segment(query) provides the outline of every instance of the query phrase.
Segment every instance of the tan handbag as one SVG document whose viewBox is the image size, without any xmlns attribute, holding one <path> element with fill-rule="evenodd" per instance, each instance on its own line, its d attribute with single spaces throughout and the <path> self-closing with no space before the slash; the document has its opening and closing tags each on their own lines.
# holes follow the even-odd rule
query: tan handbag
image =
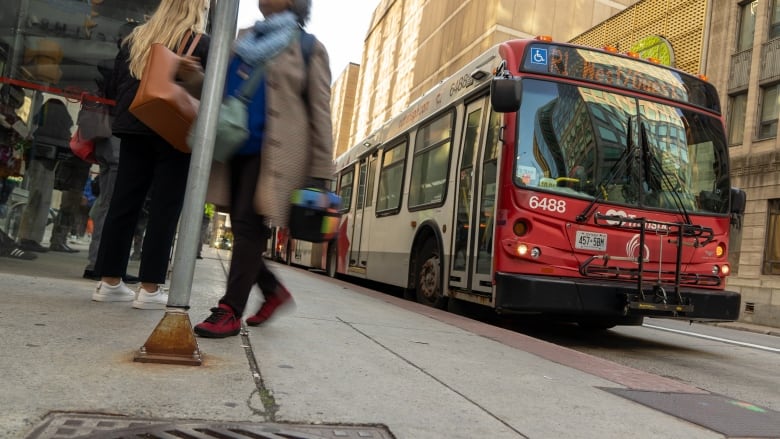
<svg viewBox="0 0 780 439">
<path fill-rule="evenodd" d="M 191 33 L 187 32 L 178 47 L 176 54 L 159 42 L 152 45 L 135 98 L 128 109 L 137 118 L 178 150 L 188 153 L 192 151 L 187 144 L 187 137 L 198 111 L 199 101 L 195 98 L 183 87 L 176 82 L 175 77 L 182 53 Z M 190 56 L 200 40 L 201 34 L 197 34 L 190 45 L 185 55 Z"/>
</svg>

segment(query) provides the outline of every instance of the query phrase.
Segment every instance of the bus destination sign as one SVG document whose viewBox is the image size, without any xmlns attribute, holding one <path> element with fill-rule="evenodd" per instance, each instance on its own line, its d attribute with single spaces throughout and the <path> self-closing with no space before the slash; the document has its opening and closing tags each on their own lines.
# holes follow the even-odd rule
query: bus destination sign
<svg viewBox="0 0 780 439">
<path fill-rule="evenodd" d="M 691 103 L 696 105 L 719 110 L 717 101 L 713 102 L 706 88 L 706 84 L 692 77 L 688 78 L 681 74 L 663 67 L 613 54 L 583 48 L 543 44 L 530 45 L 524 61 L 523 71 L 538 72 L 577 79 L 650 94 L 665 98 Z"/>
</svg>

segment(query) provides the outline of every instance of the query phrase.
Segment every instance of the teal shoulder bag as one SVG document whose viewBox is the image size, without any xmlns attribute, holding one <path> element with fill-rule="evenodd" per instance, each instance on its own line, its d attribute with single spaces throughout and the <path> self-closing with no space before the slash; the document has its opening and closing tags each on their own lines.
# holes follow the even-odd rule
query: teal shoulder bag
<svg viewBox="0 0 780 439">
<path fill-rule="evenodd" d="M 250 135 L 248 124 L 249 116 L 247 107 L 254 93 L 264 74 L 264 65 L 259 65 L 254 68 L 251 75 L 242 85 L 237 96 L 228 96 L 221 105 L 217 124 L 213 156 L 213 160 L 226 164 L 240 148 L 244 146 Z"/>
</svg>

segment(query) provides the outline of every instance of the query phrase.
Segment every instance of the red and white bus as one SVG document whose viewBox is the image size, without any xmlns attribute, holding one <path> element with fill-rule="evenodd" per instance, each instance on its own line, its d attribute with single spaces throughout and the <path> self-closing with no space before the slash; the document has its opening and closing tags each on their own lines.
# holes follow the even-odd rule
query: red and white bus
<svg viewBox="0 0 780 439">
<path fill-rule="evenodd" d="M 326 270 L 329 275 L 348 275 L 402 287 L 420 302 L 441 308 L 452 298 L 482 304 L 502 313 L 536 314 L 598 327 L 640 323 L 645 315 L 697 321 L 731 321 L 740 315 L 740 294 L 726 290 L 730 225 L 744 213 L 745 193 L 730 186 L 728 148 L 717 91 L 707 80 L 630 55 L 538 39 L 506 41 L 488 50 L 338 158 L 337 191 L 345 202 L 338 239 L 326 244 L 293 243 L 290 254 L 294 263 Z"/>
</svg>

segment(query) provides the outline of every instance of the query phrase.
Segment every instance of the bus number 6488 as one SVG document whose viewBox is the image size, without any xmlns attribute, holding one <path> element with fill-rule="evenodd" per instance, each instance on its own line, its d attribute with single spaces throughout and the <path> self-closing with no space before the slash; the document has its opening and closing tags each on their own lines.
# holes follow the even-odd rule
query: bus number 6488
<svg viewBox="0 0 780 439">
<path fill-rule="evenodd" d="M 532 196 L 529 201 L 529 207 L 532 209 L 545 210 L 551 212 L 566 213 L 566 201 L 553 198 L 540 197 L 536 196 Z"/>
</svg>

